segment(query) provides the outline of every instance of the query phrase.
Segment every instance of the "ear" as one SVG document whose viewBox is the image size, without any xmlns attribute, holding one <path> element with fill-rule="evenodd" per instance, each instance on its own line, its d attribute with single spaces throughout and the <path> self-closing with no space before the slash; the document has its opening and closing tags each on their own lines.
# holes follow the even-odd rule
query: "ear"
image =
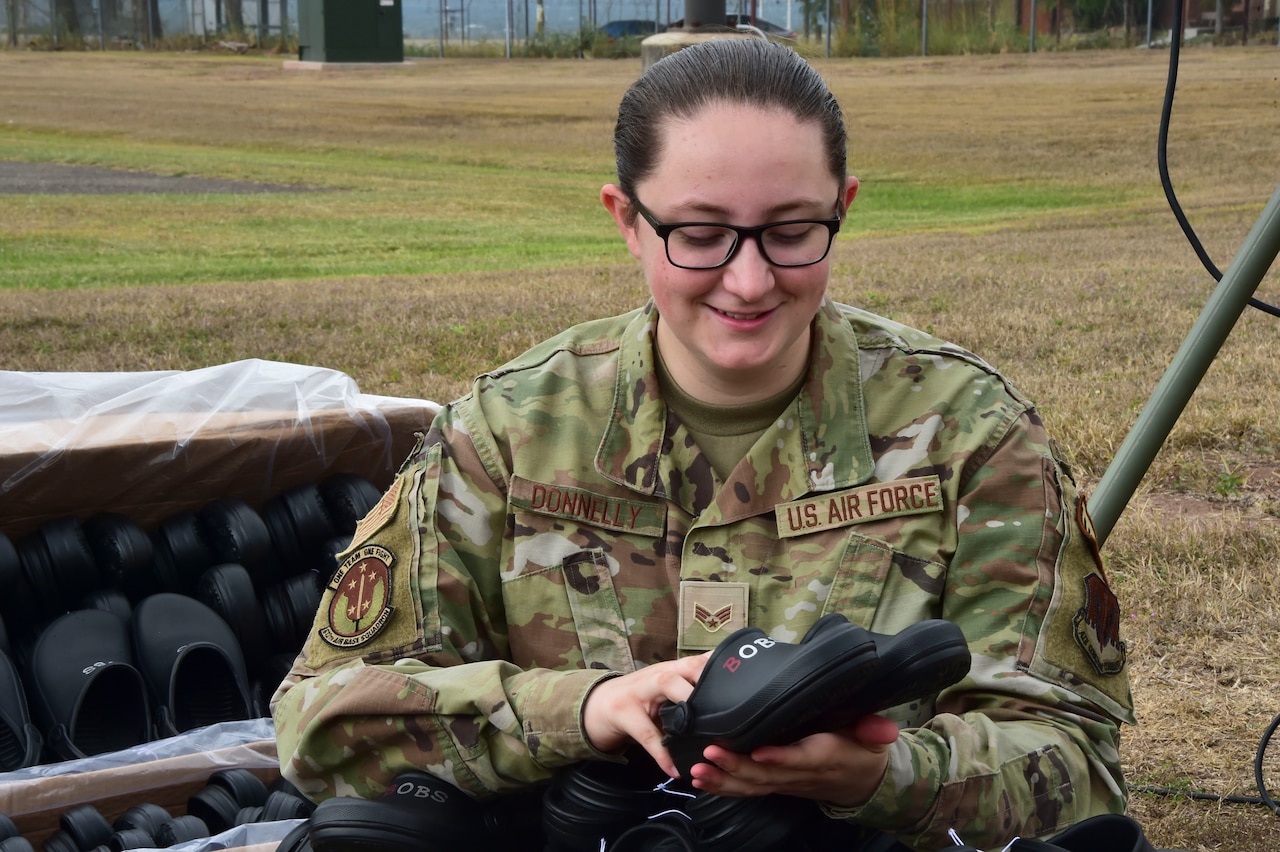
<svg viewBox="0 0 1280 852">
<path fill-rule="evenodd" d="M 855 198 L 860 185 L 857 177 L 853 176 L 849 176 L 846 180 L 846 184 L 843 195 L 843 209 L 847 212 Z"/>
<path fill-rule="evenodd" d="M 629 223 L 627 215 L 631 204 L 629 197 L 618 187 L 612 184 L 607 184 L 602 188 L 600 196 L 603 204 L 613 218 L 618 229 L 626 241 L 630 253 L 638 259 L 641 257 L 634 217 Z"/>
</svg>

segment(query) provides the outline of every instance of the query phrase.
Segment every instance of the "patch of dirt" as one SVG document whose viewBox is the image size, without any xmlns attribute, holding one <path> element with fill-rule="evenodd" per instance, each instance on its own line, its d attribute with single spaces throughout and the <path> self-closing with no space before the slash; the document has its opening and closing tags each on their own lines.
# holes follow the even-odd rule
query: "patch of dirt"
<svg viewBox="0 0 1280 852">
<path fill-rule="evenodd" d="M 1191 524 L 1245 521 L 1280 523 L 1276 513 L 1280 506 L 1280 462 L 1252 462 L 1240 469 L 1241 482 L 1237 492 L 1229 495 L 1209 495 L 1168 491 L 1138 493 L 1131 499 L 1132 505 L 1141 505 L 1169 518 Z"/>
<path fill-rule="evenodd" d="M 304 188 L 243 181 L 182 176 L 173 176 L 63 164 L 0 161 L 0 194 L 102 195 L 107 194 L 193 193 L 242 194 L 311 191 Z"/>
</svg>

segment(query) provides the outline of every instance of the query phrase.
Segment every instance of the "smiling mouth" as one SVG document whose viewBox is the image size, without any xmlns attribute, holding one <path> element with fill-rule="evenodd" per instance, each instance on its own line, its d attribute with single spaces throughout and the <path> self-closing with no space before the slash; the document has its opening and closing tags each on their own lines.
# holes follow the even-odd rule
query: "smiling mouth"
<svg viewBox="0 0 1280 852">
<path fill-rule="evenodd" d="M 737 320 L 753 320 L 763 316 L 770 312 L 766 311 L 751 313 L 740 313 L 722 310 L 717 308 L 712 308 L 717 312 L 729 318 Z"/>
</svg>

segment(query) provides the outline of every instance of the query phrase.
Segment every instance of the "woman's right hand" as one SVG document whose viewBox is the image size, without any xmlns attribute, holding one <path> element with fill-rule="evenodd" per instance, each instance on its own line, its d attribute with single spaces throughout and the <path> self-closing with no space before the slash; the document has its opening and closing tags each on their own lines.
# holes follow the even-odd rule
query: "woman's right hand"
<svg viewBox="0 0 1280 852">
<path fill-rule="evenodd" d="M 663 734 L 659 719 L 659 709 L 668 702 L 677 703 L 688 698 L 704 667 L 708 653 L 653 664 L 624 675 L 600 681 L 588 694 L 583 707 L 584 734 L 593 747 L 605 753 L 621 751 L 633 742 L 642 747 L 669 777 L 679 777 L 679 772 L 662 742 Z"/>
</svg>

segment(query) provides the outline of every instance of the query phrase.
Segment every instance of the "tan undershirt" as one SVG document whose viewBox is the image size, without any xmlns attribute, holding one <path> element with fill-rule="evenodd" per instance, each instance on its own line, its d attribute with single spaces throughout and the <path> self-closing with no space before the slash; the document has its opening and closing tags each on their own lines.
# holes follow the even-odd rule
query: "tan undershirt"
<svg viewBox="0 0 1280 852">
<path fill-rule="evenodd" d="M 698 446 L 708 458 L 718 476 L 724 480 L 768 427 L 774 423 L 795 397 L 805 381 L 806 372 L 782 392 L 761 401 L 739 405 L 716 405 L 703 402 L 685 393 L 671 376 L 659 351 L 656 364 L 659 383 L 668 406 L 693 436 Z"/>
</svg>

